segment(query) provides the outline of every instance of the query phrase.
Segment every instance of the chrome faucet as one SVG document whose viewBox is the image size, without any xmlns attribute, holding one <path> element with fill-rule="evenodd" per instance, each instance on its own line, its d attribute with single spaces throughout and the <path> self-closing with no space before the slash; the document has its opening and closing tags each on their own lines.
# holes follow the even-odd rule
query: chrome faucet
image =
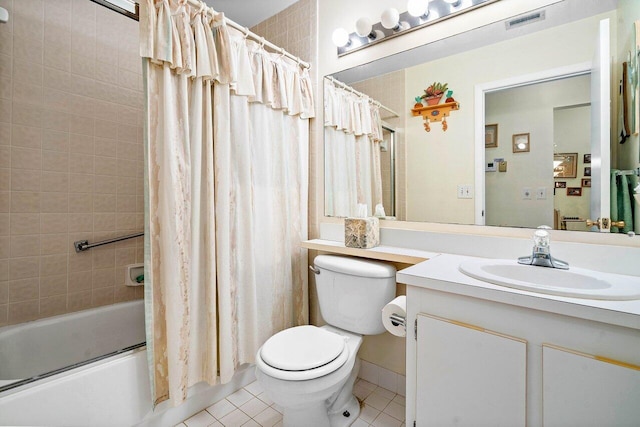
<svg viewBox="0 0 640 427">
<path fill-rule="evenodd" d="M 533 237 L 534 245 L 532 255 L 518 258 L 518 263 L 521 264 L 538 266 L 562 269 L 569 269 L 569 265 L 567 262 L 556 259 L 550 255 L 550 236 L 548 231 L 546 230 L 551 228 L 547 226 L 540 226 L 534 233 Z"/>
</svg>

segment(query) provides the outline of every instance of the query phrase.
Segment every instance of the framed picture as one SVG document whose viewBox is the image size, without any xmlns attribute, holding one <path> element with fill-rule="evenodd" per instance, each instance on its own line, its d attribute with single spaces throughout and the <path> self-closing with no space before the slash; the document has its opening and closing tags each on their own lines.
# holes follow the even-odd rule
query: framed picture
<svg viewBox="0 0 640 427">
<path fill-rule="evenodd" d="M 565 181 L 556 181 L 555 184 L 555 188 L 566 188 L 567 184 Z"/>
<path fill-rule="evenodd" d="M 580 187 L 568 187 L 567 190 L 567 196 L 581 196 L 582 194 L 582 188 Z"/>
<path fill-rule="evenodd" d="M 584 176 L 591 176 L 591 167 L 585 167 L 584 170 Z"/>
<path fill-rule="evenodd" d="M 485 148 L 493 148 L 498 147 L 498 124 L 485 124 Z"/>
<path fill-rule="evenodd" d="M 530 152 L 530 133 L 525 133 L 523 134 L 513 134 L 512 139 L 513 153 Z"/>
<path fill-rule="evenodd" d="M 554 178 L 576 178 L 577 174 L 577 153 L 559 153 L 554 155 Z"/>
<path fill-rule="evenodd" d="M 583 159 L 583 163 L 588 164 L 592 163 L 591 162 L 591 155 L 589 152 L 588 154 L 584 154 Z"/>
<path fill-rule="evenodd" d="M 589 178 L 582 178 L 581 182 L 581 186 L 586 188 L 591 187 L 591 179 Z"/>
</svg>

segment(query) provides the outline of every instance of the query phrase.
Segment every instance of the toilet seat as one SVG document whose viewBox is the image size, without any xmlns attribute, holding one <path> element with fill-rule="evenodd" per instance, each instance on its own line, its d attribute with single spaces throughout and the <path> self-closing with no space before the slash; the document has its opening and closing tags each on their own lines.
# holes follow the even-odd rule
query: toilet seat
<svg viewBox="0 0 640 427">
<path fill-rule="evenodd" d="M 335 371 L 345 363 L 349 356 L 349 351 L 346 345 L 346 337 L 322 328 L 306 325 L 287 329 L 271 337 L 259 351 L 257 361 L 258 368 L 268 375 L 279 379 L 295 381 L 307 380 L 321 377 Z"/>
</svg>

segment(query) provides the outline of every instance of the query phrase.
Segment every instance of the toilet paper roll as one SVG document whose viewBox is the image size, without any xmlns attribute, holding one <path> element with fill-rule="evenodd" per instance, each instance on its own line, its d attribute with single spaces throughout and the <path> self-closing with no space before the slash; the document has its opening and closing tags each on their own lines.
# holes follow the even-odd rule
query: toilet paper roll
<svg viewBox="0 0 640 427">
<path fill-rule="evenodd" d="M 398 296 L 382 308 L 382 319 L 385 329 L 395 336 L 404 337 L 406 336 L 406 329 L 405 325 L 392 322 L 391 315 L 394 314 L 406 319 L 406 296 Z"/>
</svg>

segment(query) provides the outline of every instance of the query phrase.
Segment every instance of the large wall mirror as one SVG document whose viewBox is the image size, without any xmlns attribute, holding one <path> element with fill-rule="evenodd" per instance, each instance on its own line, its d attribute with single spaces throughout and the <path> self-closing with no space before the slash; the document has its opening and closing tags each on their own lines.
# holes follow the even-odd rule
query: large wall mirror
<svg viewBox="0 0 640 427">
<path fill-rule="evenodd" d="M 540 225 L 575 231 L 599 231 L 586 220 L 608 215 L 598 206 L 614 207 L 610 217 L 627 220 L 626 228 L 613 226 L 612 231 L 640 231 L 640 194 L 635 198 L 638 208 L 634 208 L 633 186 L 637 183 L 638 154 L 637 117 L 637 76 L 637 43 L 634 22 L 640 18 L 640 3 L 631 0 L 608 1 L 563 0 L 537 11 L 538 18 L 529 20 L 511 27 L 503 21 L 337 73 L 331 76 L 380 103 L 379 114 L 389 140 L 365 149 L 357 147 L 351 155 L 339 151 L 343 145 L 325 129 L 325 216 L 350 216 L 358 203 L 368 204 L 369 213 L 377 212 L 390 220 L 535 228 Z M 459 106 L 447 114 L 445 131 L 441 122 L 432 121 L 428 127 L 422 117 L 411 114 L 417 100 L 434 82 L 447 83 L 445 95 Z M 602 73 L 595 58 L 603 42 L 610 52 L 604 52 L 605 71 L 611 75 L 604 86 L 610 91 L 610 100 L 603 99 L 600 87 Z M 358 200 L 358 193 L 349 195 L 345 184 L 355 179 L 353 188 L 374 188 L 365 200 Z M 625 61 L 629 62 L 625 100 L 618 96 Z M 609 19 L 608 41 L 601 39 L 601 21 Z M 367 176 L 347 177 L 347 169 L 366 170 Z M 620 139 L 620 127 L 626 126 L 628 137 Z M 348 197 L 347 210 L 335 208 Z M 370 170 L 385 165 L 378 177 Z M 605 119 L 603 130 L 593 123 Z M 349 156 L 354 157 L 356 166 L 348 166 Z M 601 105 L 609 107 L 603 115 Z M 325 78 L 325 85 L 335 84 Z M 634 212 L 639 220 L 633 223 Z"/>
</svg>

